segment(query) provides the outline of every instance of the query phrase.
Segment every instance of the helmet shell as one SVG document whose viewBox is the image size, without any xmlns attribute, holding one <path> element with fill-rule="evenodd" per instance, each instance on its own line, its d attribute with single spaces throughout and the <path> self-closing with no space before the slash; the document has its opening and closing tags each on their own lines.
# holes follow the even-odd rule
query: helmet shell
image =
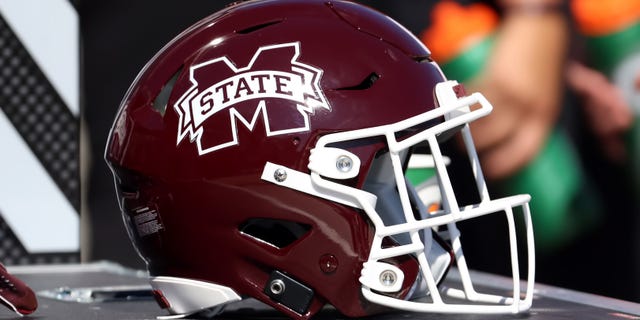
<svg viewBox="0 0 640 320">
<path fill-rule="evenodd" d="M 362 264 L 368 257 L 374 231 L 371 224 L 360 210 L 269 183 L 260 178 L 266 161 L 306 173 L 311 149 L 321 135 L 394 123 L 434 108 L 433 87 L 444 79 L 437 65 L 429 60 L 429 52 L 411 33 L 383 14 L 358 4 L 342 1 L 296 0 L 242 2 L 228 7 L 205 18 L 180 34 L 164 47 L 142 70 L 123 99 L 107 144 L 105 158 L 114 173 L 118 196 L 129 235 L 152 275 L 190 278 L 230 287 L 241 295 L 254 297 L 296 318 L 308 318 L 328 302 L 347 316 L 363 316 L 374 311 L 361 297 L 359 278 Z M 284 272 L 314 290 L 314 297 L 307 314 L 300 315 L 274 302 L 262 292 L 272 270 Z M 362 185 L 372 160 L 385 145 L 377 141 L 364 141 L 350 148 L 361 160 L 360 175 L 345 183 L 358 187 Z M 406 294 L 417 273 L 417 265 L 409 261 L 395 261 L 408 276 L 400 296 Z M 259 238 L 258 233 L 280 230 L 259 225 L 265 221 L 287 229 L 285 240 L 269 235 Z M 337 265 L 328 272 L 322 265 L 328 257 Z M 246 231 L 255 226 L 259 231 Z"/>
</svg>

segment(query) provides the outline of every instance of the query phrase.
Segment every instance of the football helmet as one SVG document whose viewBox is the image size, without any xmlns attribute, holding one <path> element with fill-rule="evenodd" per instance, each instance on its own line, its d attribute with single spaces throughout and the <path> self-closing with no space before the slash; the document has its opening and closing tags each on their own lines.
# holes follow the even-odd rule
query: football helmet
<svg viewBox="0 0 640 320">
<path fill-rule="evenodd" d="M 109 137 L 105 157 L 114 175 L 119 204 L 131 240 L 148 267 L 153 293 L 172 318 L 205 311 L 215 314 L 234 301 L 252 297 L 296 319 L 308 319 L 328 304 L 346 316 L 357 317 L 391 309 L 422 312 L 507 313 L 528 310 L 532 301 L 534 266 L 532 238 L 527 195 L 490 199 L 467 124 L 491 112 L 491 105 L 480 93 L 466 94 L 460 84 L 447 80 L 425 46 L 403 27 L 383 14 L 359 4 L 338 0 L 241 1 L 205 18 L 175 37 L 144 67 L 124 97 Z M 456 223 L 492 213 L 507 214 L 514 290 L 508 296 L 481 292 L 472 283 Z M 480 201 L 467 205 L 458 202 L 439 143 L 455 135 L 467 151 Z M 412 154 L 423 149 L 433 164 L 436 174 L 416 188 L 404 177 Z M 517 240 L 522 229 L 513 216 L 524 215 L 525 241 L 528 245 L 527 285 L 521 289 Z"/>
</svg>

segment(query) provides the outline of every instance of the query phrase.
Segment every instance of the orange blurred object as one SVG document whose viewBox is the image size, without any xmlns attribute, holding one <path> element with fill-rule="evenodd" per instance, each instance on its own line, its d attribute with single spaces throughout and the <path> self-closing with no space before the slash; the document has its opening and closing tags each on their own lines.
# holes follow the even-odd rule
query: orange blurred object
<svg viewBox="0 0 640 320">
<path fill-rule="evenodd" d="M 571 11 L 581 32 L 586 35 L 597 36 L 619 31 L 627 27 L 640 19 L 640 0 L 573 0 L 571 3 Z"/>
<path fill-rule="evenodd" d="M 490 7 L 481 3 L 475 3 L 467 6 L 463 6 L 455 2 L 446 0 L 438 3 L 432 11 L 431 18 L 432 23 L 430 28 L 426 29 L 421 36 L 421 40 L 427 45 L 431 52 L 434 59 L 439 63 L 446 63 L 451 59 L 483 39 L 494 31 L 498 24 L 499 18 L 496 12 Z"/>
</svg>

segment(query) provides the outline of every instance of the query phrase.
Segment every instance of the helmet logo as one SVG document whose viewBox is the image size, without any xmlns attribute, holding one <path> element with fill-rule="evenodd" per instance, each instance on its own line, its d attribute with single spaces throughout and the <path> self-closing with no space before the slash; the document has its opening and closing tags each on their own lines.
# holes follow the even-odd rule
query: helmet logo
<svg viewBox="0 0 640 320">
<path fill-rule="evenodd" d="M 331 110 L 319 86 L 322 70 L 298 61 L 301 45 L 297 42 L 260 47 L 253 56 L 247 66 L 239 68 L 225 56 L 214 59 L 191 67 L 190 74 L 191 86 L 173 106 L 179 117 L 177 145 L 188 136 L 191 143 L 197 143 L 199 156 L 238 144 L 237 126 L 239 122 L 251 131 L 262 115 L 267 137 L 310 130 L 309 117 L 318 108 Z M 216 130 L 215 136 L 205 134 L 204 122 L 208 120 L 216 127 L 230 125 L 230 131 L 219 134 L 222 130 Z M 272 100 L 290 103 L 268 103 Z"/>
</svg>

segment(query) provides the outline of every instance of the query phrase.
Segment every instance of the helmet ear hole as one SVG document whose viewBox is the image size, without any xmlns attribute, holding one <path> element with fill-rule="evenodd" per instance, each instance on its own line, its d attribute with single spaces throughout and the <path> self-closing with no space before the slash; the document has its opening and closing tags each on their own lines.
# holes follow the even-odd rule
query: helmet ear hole
<svg viewBox="0 0 640 320">
<path fill-rule="evenodd" d="M 255 219 L 251 219 L 240 225 L 238 230 L 244 235 L 250 237 L 260 242 L 265 243 L 280 249 L 289 245 L 301 238 L 310 231 L 311 227 L 310 225 L 284 220 L 257 218 Z"/>
</svg>

